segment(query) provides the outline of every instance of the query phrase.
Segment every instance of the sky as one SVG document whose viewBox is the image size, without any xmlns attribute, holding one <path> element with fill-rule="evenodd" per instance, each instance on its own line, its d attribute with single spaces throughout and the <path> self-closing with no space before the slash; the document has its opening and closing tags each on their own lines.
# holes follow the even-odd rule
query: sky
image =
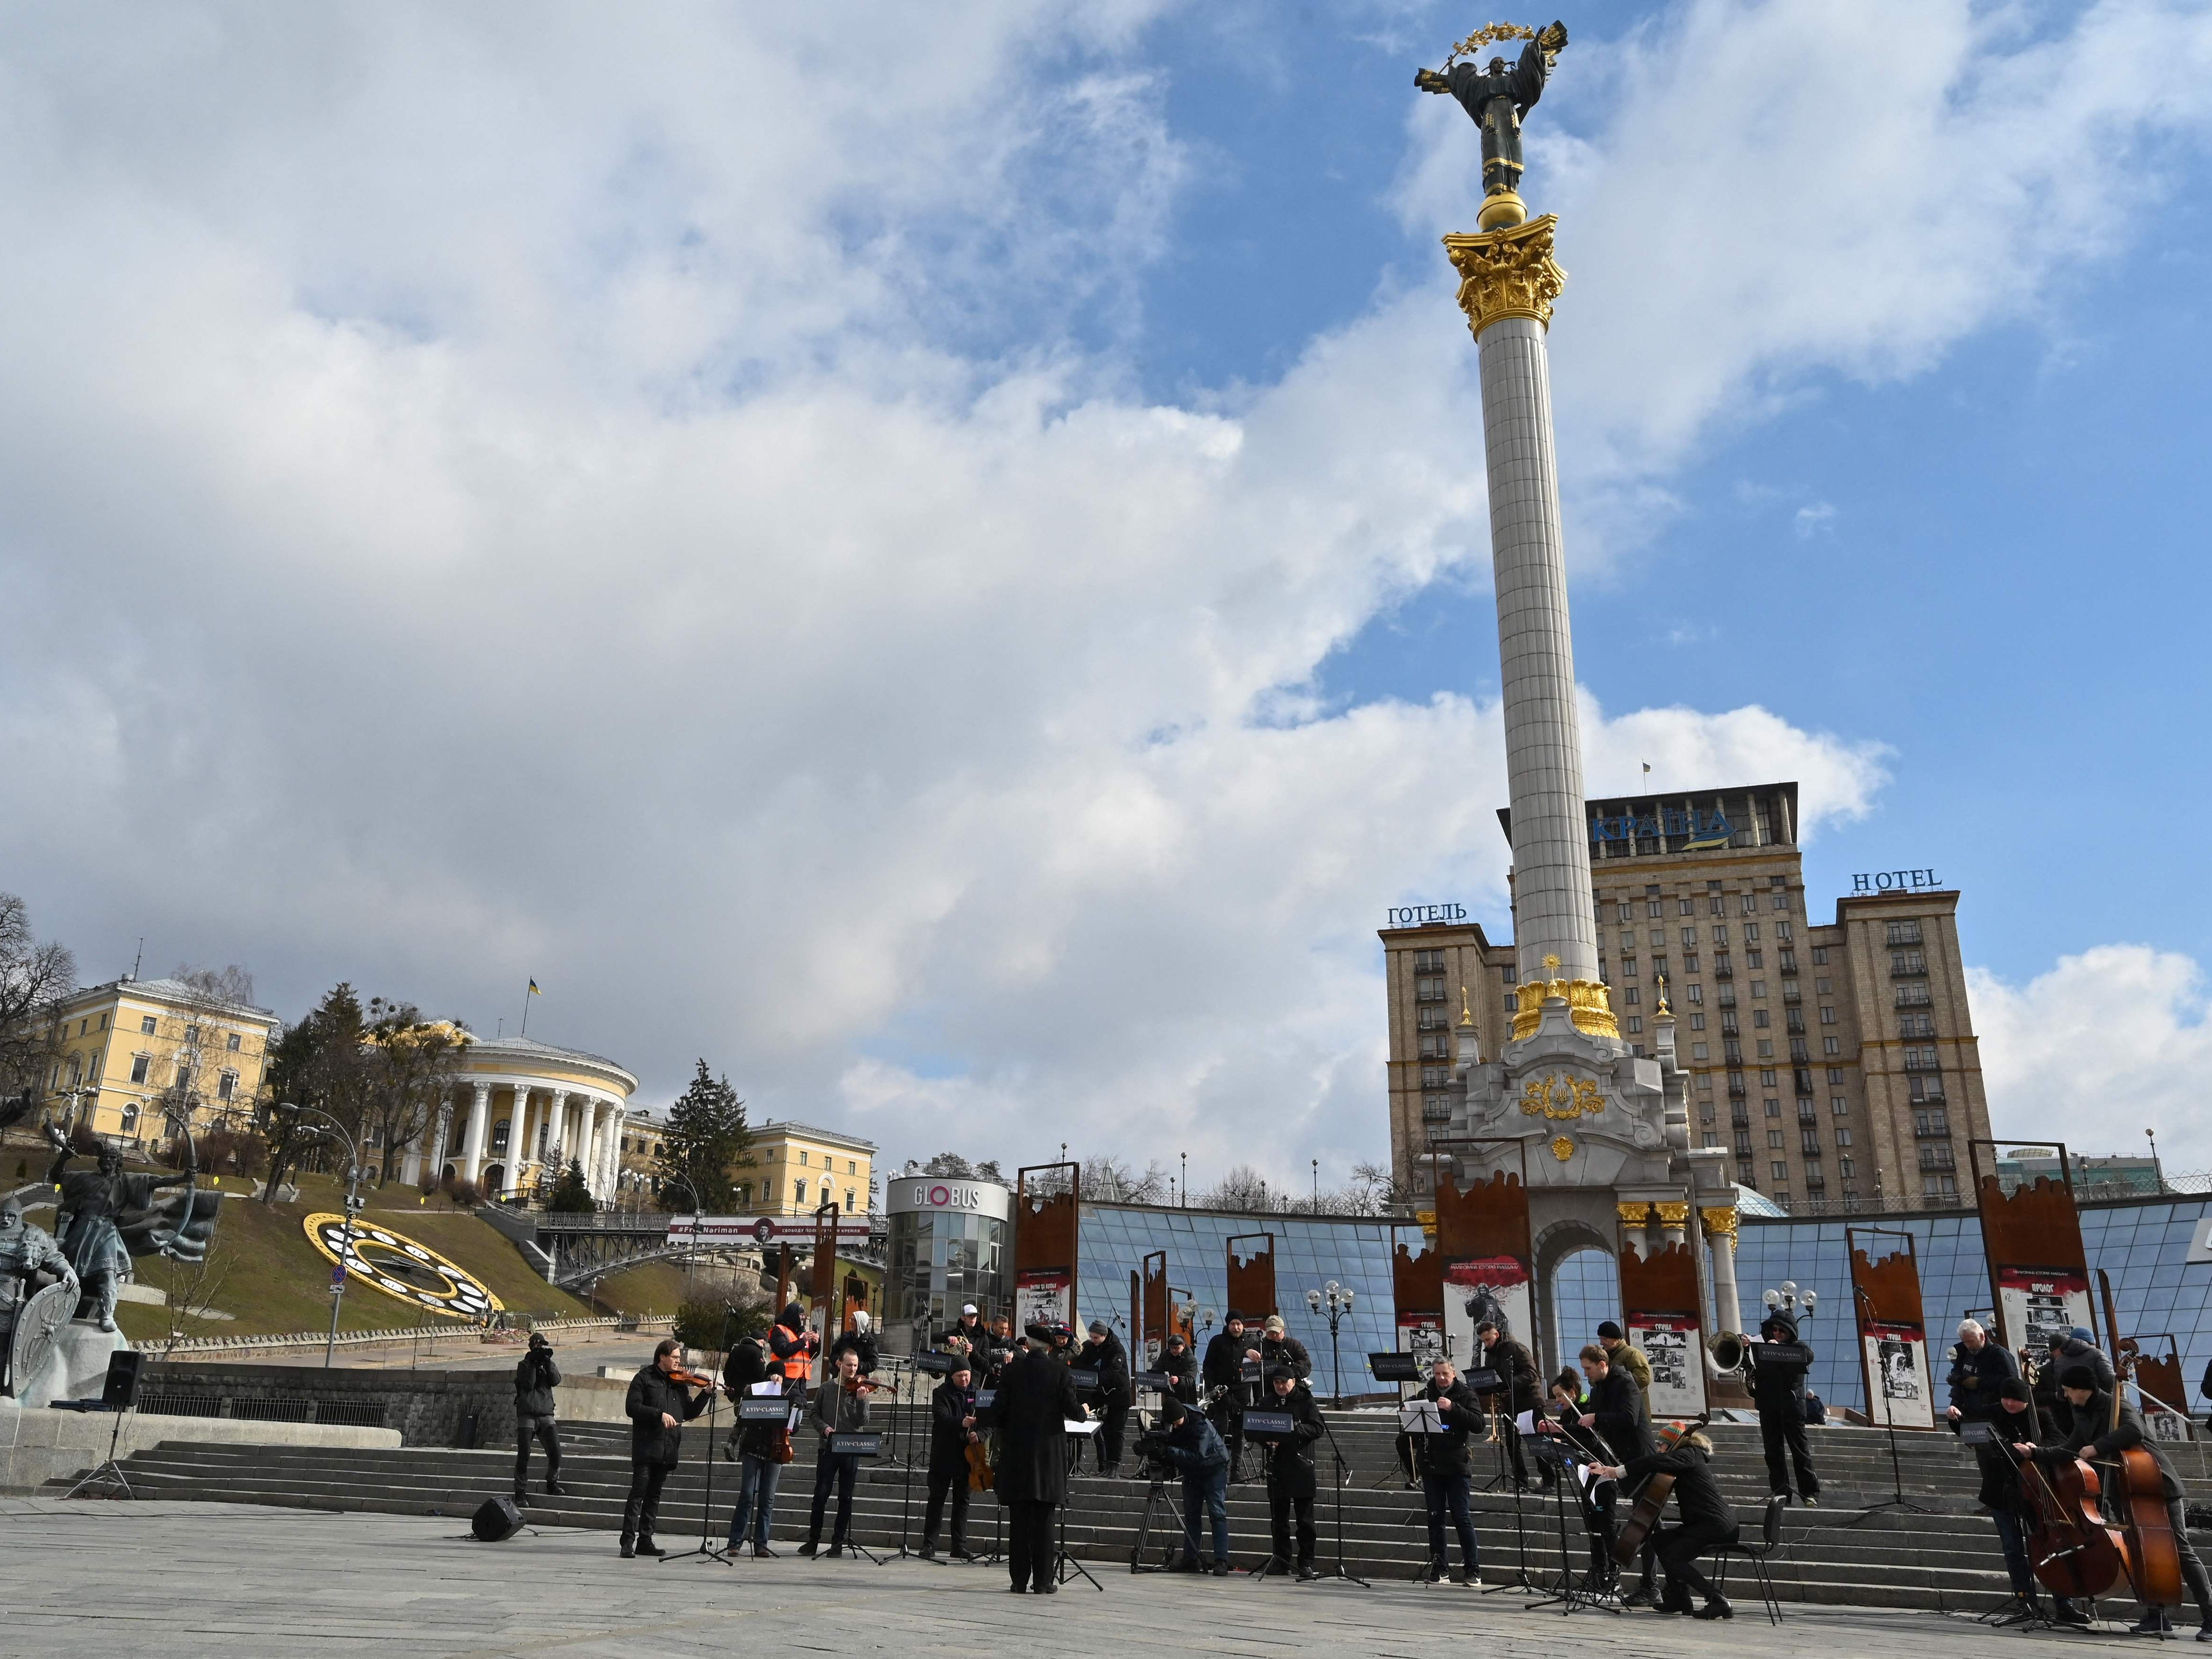
<svg viewBox="0 0 2212 1659">
<path fill-rule="evenodd" d="M 1474 225 L 1478 137 L 1457 106 L 1412 90 L 1474 18 L 1431 3 L 983 0 L 956 8 L 11 6 L 0 21 L 0 873 L 92 978 L 237 961 L 288 1019 L 339 980 L 496 1031 L 538 981 L 530 1034 L 617 1057 L 664 1103 L 702 1056 L 753 1109 L 870 1135 L 891 1164 L 949 1147 L 1012 1165 L 1075 1152 L 1334 1182 L 1387 1151 L 1380 945 L 1389 905 L 1453 898 L 1504 936 L 1504 781 L 1474 360 L 1437 238 Z M 2203 738 L 2212 8 L 2185 4 L 1692 3 L 1590 8 L 1528 126 L 1530 202 L 1556 214 L 1567 283 L 1550 337 L 1590 792 L 1800 781 L 1815 916 L 1863 870 L 1929 867 L 1955 886 L 1996 1132 L 2131 1152 L 2151 1126 L 2174 1169 L 2209 1169 L 2211 909 L 2188 831 L 2208 820 Z"/>
</svg>

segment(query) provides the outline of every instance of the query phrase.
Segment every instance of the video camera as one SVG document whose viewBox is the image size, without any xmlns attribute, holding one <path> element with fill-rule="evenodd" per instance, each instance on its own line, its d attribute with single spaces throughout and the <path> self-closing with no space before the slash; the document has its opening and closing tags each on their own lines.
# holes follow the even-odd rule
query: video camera
<svg viewBox="0 0 2212 1659">
<path fill-rule="evenodd" d="M 1157 1418 L 1150 1412 L 1137 1413 L 1139 1428 L 1132 1446 L 1139 1463 L 1138 1477 L 1152 1482 L 1178 1480 L 1180 1474 L 1168 1451 L 1170 1436 L 1164 1418 Z"/>
</svg>

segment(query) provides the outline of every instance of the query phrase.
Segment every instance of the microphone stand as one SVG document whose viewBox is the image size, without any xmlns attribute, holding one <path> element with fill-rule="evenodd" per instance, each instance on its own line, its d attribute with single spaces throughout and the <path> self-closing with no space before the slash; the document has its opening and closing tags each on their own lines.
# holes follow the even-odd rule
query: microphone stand
<svg viewBox="0 0 2212 1659">
<path fill-rule="evenodd" d="M 702 1459 L 706 1466 L 701 1540 L 696 1548 L 662 1559 L 661 1565 L 673 1561 L 706 1559 L 729 1565 L 732 1559 L 727 1551 L 714 1545 L 712 1535 L 714 1468 L 717 1437 L 716 1419 L 722 1385 L 719 1378 L 709 1388 L 708 1429 L 703 1443 Z M 720 1334 L 724 1364 L 727 1365 L 730 1325 L 735 1310 L 726 1308 Z"/>
<path fill-rule="evenodd" d="M 1894 1510 L 1903 1513 L 1924 1515 L 1937 1512 L 1928 1507 L 1907 1499 L 1902 1492 L 1901 1467 L 1899 1457 L 1893 1415 L 1893 1406 L 1884 1378 L 1873 1379 L 1881 1385 L 1890 1460 L 1893 1466 L 1893 1498 L 1870 1504 L 1856 1518 L 1839 1523 L 1844 1528 L 1856 1527 L 1881 1510 Z M 1854 1285 L 1854 1289 L 1868 1317 L 1872 1318 L 1871 1299 L 1863 1287 Z"/>
<path fill-rule="evenodd" d="M 899 1457 L 902 1466 L 902 1486 L 901 1512 L 901 1541 L 898 1549 L 884 1559 L 893 1560 L 915 1556 L 918 1553 L 909 1548 L 911 1488 L 915 1461 L 911 1449 L 900 1437 L 899 1400 L 895 1389 L 893 1401 L 894 1455 Z M 912 1407 L 913 1384 L 921 1373 L 917 1364 L 908 1372 L 907 1428 L 909 1436 L 913 1432 Z"/>
<path fill-rule="evenodd" d="M 1315 1583 L 1344 1582 L 1370 1589 L 1370 1582 L 1349 1572 L 1345 1565 L 1344 1538 L 1343 1490 L 1350 1477 L 1350 1468 L 1325 1414 L 1322 1416 L 1322 1427 L 1329 1442 L 1334 1468 L 1334 1486 L 1333 1502 L 1335 1564 L 1332 1571 L 1321 1574 Z"/>
</svg>

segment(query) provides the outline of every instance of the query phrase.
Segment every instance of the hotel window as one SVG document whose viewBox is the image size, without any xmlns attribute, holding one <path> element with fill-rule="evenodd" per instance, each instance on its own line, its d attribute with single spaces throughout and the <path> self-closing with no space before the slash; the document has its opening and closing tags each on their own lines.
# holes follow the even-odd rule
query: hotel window
<svg viewBox="0 0 2212 1659">
<path fill-rule="evenodd" d="M 1638 971 L 1638 959 L 1632 956 L 1623 957 L 1621 963 L 1621 970 L 1623 977 L 1636 977 Z"/>
<path fill-rule="evenodd" d="M 1685 927 L 1680 930 L 1680 943 L 1687 949 L 1694 950 L 1698 942 L 1697 933 L 1695 927 Z"/>
<path fill-rule="evenodd" d="M 1786 1179 L 1788 1175 L 1788 1167 L 1784 1160 L 1772 1160 L 1770 1166 L 1772 1178 L 1778 1182 Z M 1777 1194 L 1778 1203 L 1780 1200 L 1781 1194 Z"/>
<path fill-rule="evenodd" d="M 1755 914 L 1757 910 L 1757 899 L 1755 895 L 1747 893 L 1741 896 L 1741 910 L 1747 915 Z"/>
<path fill-rule="evenodd" d="M 1632 921 L 1633 914 L 1632 905 L 1626 902 L 1621 902 L 1616 907 L 1617 914 L 1616 918 L 1617 921 L 1625 922 Z"/>
<path fill-rule="evenodd" d="M 1832 1115 L 1838 1117 L 1848 1115 L 1849 1107 L 1848 1097 L 1841 1095 L 1832 1096 Z"/>
<path fill-rule="evenodd" d="M 1935 1034 L 1932 1015 L 1924 1014 L 1905 1014 L 1899 1017 L 1899 1035 L 1905 1038 L 1932 1037 Z"/>
<path fill-rule="evenodd" d="M 1753 1014 L 1754 1028 L 1767 1028 L 1770 1024 L 1769 1011 L 1762 1007 L 1754 1010 Z"/>
<path fill-rule="evenodd" d="M 1713 943 L 1717 946 L 1725 945 L 1729 943 L 1728 929 L 1725 924 L 1713 926 L 1712 932 Z"/>
<path fill-rule="evenodd" d="M 1827 1073 L 1827 1082 L 1832 1085 L 1842 1085 L 1845 1080 L 1843 1067 L 1830 1067 Z"/>
<path fill-rule="evenodd" d="M 1778 943 L 1787 945 L 1794 942 L 1791 924 L 1786 921 L 1778 921 L 1774 924 L 1775 934 Z"/>
<path fill-rule="evenodd" d="M 1747 967 L 1756 970 L 1763 967 L 1764 958 L 1763 950 L 1751 949 L 1746 951 Z"/>
<path fill-rule="evenodd" d="M 1639 993 L 1637 988 L 1631 987 L 1626 989 L 1624 994 L 1626 1006 L 1638 1006 L 1639 1000 Z M 1629 970 L 1632 973 L 1632 968 Z"/>
<path fill-rule="evenodd" d="M 1745 941 L 1750 943 L 1758 941 L 1760 937 L 1759 924 L 1755 922 L 1748 922 L 1743 925 L 1742 932 Z"/>
<path fill-rule="evenodd" d="M 1886 928 L 1886 944 L 1893 946 L 1903 945 L 1917 945 L 1923 942 L 1920 925 L 1917 921 L 1888 922 Z"/>
<path fill-rule="evenodd" d="M 1700 1012 L 1693 1012 L 1690 1017 L 1690 1024 L 1692 1030 L 1705 1030 L 1705 1015 Z"/>
<path fill-rule="evenodd" d="M 1852 1131 L 1848 1125 L 1837 1125 L 1833 1131 L 1837 1146 L 1840 1147 L 1848 1147 L 1853 1145 Z"/>
<path fill-rule="evenodd" d="M 134 1084 L 144 1084 L 148 1081 L 151 1055 L 141 1054 L 133 1057 L 130 1079 Z"/>
<path fill-rule="evenodd" d="M 1855 1160 L 1852 1157 L 1846 1155 L 1838 1158 L 1838 1167 L 1840 1176 L 1846 1180 L 1853 1178 L 1856 1173 Z"/>
<path fill-rule="evenodd" d="M 1688 1002 L 1694 1004 L 1703 1003 L 1702 985 L 1692 983 L 1686 987 Z"/>
<path fill-rule="evenodd" d="M 1640 1016 L 1628 1016 L 1626 1023 L 1627 1030 L 1630 1035 L 1640 1034 L 1642 1030 L 1642 1020 Z"/>
<path fill-rule="evenodd" d="M 1709 1059 L 1710 1045 L 1705 1042 L 1698 1042 L 1692 1044 L 1692 1056 L 1694 1060 L 1702 1060 Z"/>
<path fill-rule="evenodd" d="M 1824 946 L 1813 947 L 1812 955 L 1814 965 L 1817 967 L 1827 965 L 1828 957 L 1827 948 Z"/>
<path fill-rule="evenodd" d="M 1685 916 L 1694 915 L 1693 901 L 1689 897 L 1684 896 L 1678 899 L 1678 915 Z"/>
<path fill-rule="evenodd" d="M 1835 1036 L 1824 1037 L 1824 1055 L 1832 1056 L 1840 1054 L 1840 1040 Z"/>
<path fill-rule="evenodd" d="M 1778 1118 L 1780 1115 L 1780 1103 L 1778 1097 L 1767 1097 L 1763 1099 L 1764 1114 L 1768 1118 Z"/>
<path fill-rule="evenodd" d="M 1820 1023 L 1826 1024 L 1833 1024 L 1837 1023 L 1835 1009 L 1833 1006 L 1822 1006 L 1820 1009 Z"/>
</svg>

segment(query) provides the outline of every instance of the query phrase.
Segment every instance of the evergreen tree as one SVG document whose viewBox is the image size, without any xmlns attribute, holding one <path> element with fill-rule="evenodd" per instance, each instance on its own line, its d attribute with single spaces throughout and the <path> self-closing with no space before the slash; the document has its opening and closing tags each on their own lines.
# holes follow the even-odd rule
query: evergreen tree
<svg viewBox="0 0 2212 1659">
<path fill-rule="evenodd" d="M 572 1158 L 555 1185 L 544 1207 L 550 1212 L 559 1213 L 592 1213 L 599 1207 L 589 1191 L 580 1160 Z"/>
<path fill-rule="evenodd" d="M 731 1176 L 734 1170 L 750 1164 L 752 1139 L 743 1103 L 725 1079 L 714 1079 L 703 1059 L 699 1059 L 694 1080 L 670 1107 L 657 1166 L 662 1179 L 659 1201 L 664 1209 L 690 1211 L 696 1200 L 699 1213 L 727 1213 L 735 1207 Z"/>
</svg>

